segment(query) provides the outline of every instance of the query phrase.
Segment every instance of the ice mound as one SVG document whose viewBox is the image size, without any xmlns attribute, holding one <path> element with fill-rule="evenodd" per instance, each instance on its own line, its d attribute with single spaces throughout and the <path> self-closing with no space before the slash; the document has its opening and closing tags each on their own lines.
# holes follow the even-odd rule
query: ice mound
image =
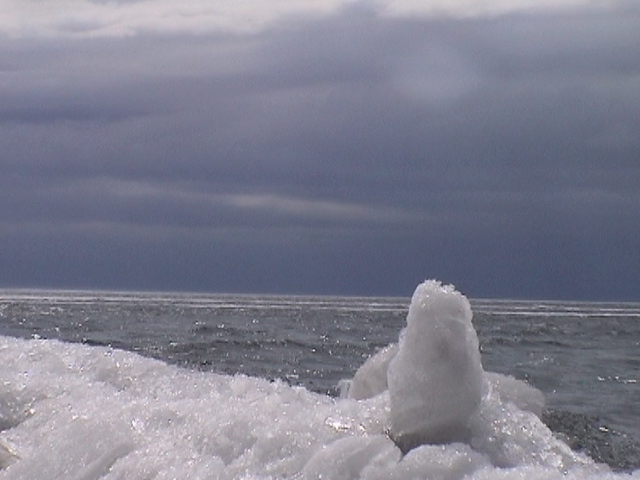
<svg viewBox="0 0 640 480">
<path fill-rule="evenodd" d="M 422 443 L 435 443 L 453 441 L 470 441 L 474 427 L 480 429 L 477 418 L 482 399 L 505 404 L 512 404 L 519 409 L 540 416 L 544 408 L 544 396 L 540 391 L 524 382 L 509 376 L 483 371 L 480 361 L 477 336 L 471 324 L 471 312 L 468 300 L 451 286 L 444 286 L 435 281 L 428 281 L 418 286 L 412 300 L 407 321 L 408 325 L 401 335 L 400 345 L 392 344 L 380 350 L 366 361 L 342 390 L 343 397 L 360 400 L 374 397 L 391 389 L 391 431 L 397 441 L 405 450 Z"/>
<path fill-rule="evenodd" d="M 190 479 L 288 478 L 306 472 L 310 475 L 324 468 L 329 473 L 349 472 L 348 478 L 358 478 L 359 472 L 376 464 L 394 465 L 402 455 L 384 432 L 388 423 L 388 400 L 384 396 L 361 403 L 351 400 L 341 401 L 280 382 L 238 375 L 232 376 L 186 370 L 125 351 L 47 340 L 22 340 L 0 336 L 0 403 L 8 419 L 0 430 L 0 480 L 71 480 L 162 479 L 181 478 Z M 322 459 L 328 456 L 336 459 L 330 466 Z"/>
<path fill-rule="evenodd" d="M 340 393 L 344 397 L 352 398 L 360 400 L 373 397 L 389 389 L 387 375 L 389 364 L 396 355 L 398 351 L 398 344 L 392 344 L 385 347 L 369 358 L 356 372 L 353 379 L 345 385 L 347 387 Z"/>
<path fill-rule="evenodd" d="M 537 417 L 541 417 L 545 406 L 545 399 L 542 392 L 526 383 L 513 377 L 491 372 L 485 372 L 485 378 L 487 387 L 492 389 L 499 397 L 501 402 L 513 404 L 522 410 L 534 413 Z"/>
<path fill-rule="evenodd" d="M 407 326 L 400 338 L 398 352 L 389 364 L 387 376 L 391 403 L 391 433 L 403 449 L 422 443 L 438 443 L 468 440 L 470 419 L 479 409 L 482 397 L 484 376 L 480 356 L 478 339 L 471 322 L 472 314 L 468 300 L 452 286 L 443 286 L 440 282 L 429 280 L 419 285 L 413 294 L 407 318 Z"/>
</svg>

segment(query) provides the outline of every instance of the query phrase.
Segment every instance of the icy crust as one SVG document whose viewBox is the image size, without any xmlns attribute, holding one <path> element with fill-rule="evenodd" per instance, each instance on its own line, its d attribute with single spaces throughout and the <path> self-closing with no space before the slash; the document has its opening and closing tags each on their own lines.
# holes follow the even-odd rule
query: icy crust
<svg viewBox="0 0 640 480">
<path fill-rule="evenodd" d="M 516 381 L 483 374 L 479 404 L 467 418 L 466 437 L 449 442 L 421 444 L 404 454 L 393 439 L 393 402 L 379 372 L 393 363 L 393 346 L 377 360 L 368 361 L 376 381 L 366 382 L 368 374 L 360 373 L 370 392 L 359 400 L 351 398 L 335 399 L 281 383 L 243 376 L 227 376 L 185 370 L 127 352 L 47 340 L 24 340 L 0 337 L 0 479 L 130 480 L 169 479 L 263 479 L 267 478 L 332 479 L 581 479 L 640 479 L 640 471 L 628 475 L 616 474 L 569 449 L 544 426 L 536 414 L 517 405 L 532 392 Z M 418 418 L 415 425 L 430 428 Z"/>
</svg>

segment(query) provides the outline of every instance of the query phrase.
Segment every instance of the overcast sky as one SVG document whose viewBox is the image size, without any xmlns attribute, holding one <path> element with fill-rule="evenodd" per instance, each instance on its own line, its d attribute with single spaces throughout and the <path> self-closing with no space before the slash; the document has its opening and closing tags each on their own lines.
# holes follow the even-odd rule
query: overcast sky
<svg viewBox="0 0 640 480">
<path fill-rule="evenodd" d="M 618 300 L 640 300 L 640 4 L 635 0 L 214 0 L 0 0 L 0 287 L 34 287 L 409 296 L 418 282 L 431 277 L 453 284 L 470 297 Z"/>
</svg>

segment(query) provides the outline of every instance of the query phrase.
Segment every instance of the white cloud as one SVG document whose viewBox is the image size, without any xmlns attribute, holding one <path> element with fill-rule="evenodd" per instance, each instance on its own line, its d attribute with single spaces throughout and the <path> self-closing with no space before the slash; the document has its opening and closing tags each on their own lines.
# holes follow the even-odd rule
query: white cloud
<svg viewBox="0 0 640 480">
<path fill-rule="evenodd" d="M 129 2 L 76 0 L 3 0 L 0 21 L 0 34 L 11 38 L 36 37 L 68 37 L 73 38 L 124 37 L 145 34 L 200 34 L 221 33 L 244 34 L 258 32 L 279 21 L 302 16 L 321 16 L 335 13 L 352 4 L 369 6 L 383 16 L 446 16 L 463 17 L 495 15 L 522 10 L 560 10 L 578 7 L 622 5 L 622 0 L 244 0 L 183 0 L 142 0 Z"/>
<path fill-rule="evenodd" d="M 370 206 L 333 200 L 315 200 L 276 194 L 214 193 L 203 191 L 193 191 L 193 186 L 178 185 L 174 186 L 165 184 L 160 186 L 144 182 L 113 180 L 101 180 L 102 186 L 106 191 L 113 195 L 130 199 L 145 198 L 155 200 L 164 198 L 176 203 L 207 205 L 211 208 L 223 207 L 291 217 L 342 221 L 389 222 L 398 222 L 416 220 L 414 215 L 392 208 L 377 206 Z M 87 187 L 93 192 L 101 187 L 90 181 Z"/>
<path fill-rule="evenodd" d="M 377 4 L 381 13 L 392 16 L 443 16 L 464 17 L 493 16 L 520 11 L 538 11 L 542 10 L 553 11 L 558 11 L 581 7 L 589 7 L 612 6 L 618 3 L 614 0 L 377 0 Z"/>
<path fill-rule="evenodd" d="M 234 33 L 250 33 L 260 31 L 272 23 L 288 16 L 301 15 L 325 15 L 335 11 L 353 0 L 327 0 L 317 1 L 295 0 L 253 0 L 249 1 L 219 0 L 213 2 L 206 0 L 144 0 L 127 3 L 108 2 L 98 3 L 85 0 L 63 0 L 47 1 L 25 0 L 7 0 L 3 3 L 0 21 L 0 32 L 10 37 L 123 37 L 146 33 L 204 34 L 213 32 Z"/>
<path fill-rule="evenodd" d="M 290 216 L 298 216 L 312 218 L 321 218 L 341 220 L 382 222 L 406 220 L 411 216 L 394 209 L 374 207 L 336 201 L 312 200 L 268 194 L 269 195 L 229 195 L 224 197 L 223 201 L 231 205 L 245 209 L 258 210 Z"/>
</svg>

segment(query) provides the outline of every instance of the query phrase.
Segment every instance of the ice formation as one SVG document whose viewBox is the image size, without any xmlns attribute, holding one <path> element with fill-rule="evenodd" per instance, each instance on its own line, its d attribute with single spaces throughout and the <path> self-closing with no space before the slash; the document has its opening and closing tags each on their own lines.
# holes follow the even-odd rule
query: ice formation
<svg viewBox="0 0 640 480">
<path fill-rule="evenodd" d="M 492 389 L 503 403 L 512 403 L 520 409 L 526 411 L 531 412 L 540 417 L 545 406 L 545 400 L 544 395 L 540 391 L 526 383 L 513 377 L 491 372 L 485 372 L 486 388 Z"/>
<path fill-rule="evenodd" d="M 528 479 L 567 480 L 640 479 L 640 473 L 616 474 L 576 452 L 554 436 L 533 412 L 540 407 L 537 392 L 516 379 L 482 373 L 466 299 L 453 289 L 430 281 L 418 287 L 411 306 L 407 327 L 397 347 L 385 349 L 363 367 L 351 384 L 353 398 L 337 399 L 280 383 L 240 375 L 232 376 L 186 370 L 128 352 L 48 340 L 24 340 L 0 336 L 0 480 L 59 480 L 235 479 L 266 479 L 270 478 L 396 480 L 440 478 L 446 480 Z M 391 437 L 416 432 L 421 439 L 445 443 L 419 445 L 404 454 Z M 444 425 L 452 425 L 453 433 L 443 432 Z"/>
<path fill-rule="evenodd" d="M 389 364 L 396 355 L 398 351 L 398 345 L 394 343 L 382 349 L 374 355 L 369 358 L 356 372 L 353 379 L 349 382 L 343 396 L 360 400 L 375 396 L 387 390 L 388 386 L 387 372 Z"/>
<path fill-rule="evenodd" d="M 389 389 L 391 404 L 391 433 L 404 450 L 422 443 L 434 443 L 469 440 L 474 415 L 478 414 L 482 396 L 491 393 L 505 403 L 512 403 L 520 409 L 540 416 L 544 407 L 544 396 L 540 391 L 515 378 L 482 370 L 477 336 L 472 324 L 472 314 L 469 301 L 452 286 L 444 286 L 439 282 L 431 280 L 418 285 L 413 296 L 407 320 L 407 328 L 402 332 L 399 344 L 392 344 L 380 350 L 360 367 L 349 385 L 345 397 L 363 399 L 378 395 Z"/>
<path fill-rule="evenodd" d="M 436 281 L 426 281 L 418 286 L 413 295 L 407 318 L 407 326 L 400 338 L 398 352 L 389 364 L 388 379 L 391 407 L 391 433 L 403 445 L 460 441 L 468 440 L 470 417 L 479 410 L 483 385 L 483 370 L 480 357 L 478 338 L 471 322 L 472 316 L 470 305 L 466 298 L 451 286 L 444 286 Z"/>
</svg>

